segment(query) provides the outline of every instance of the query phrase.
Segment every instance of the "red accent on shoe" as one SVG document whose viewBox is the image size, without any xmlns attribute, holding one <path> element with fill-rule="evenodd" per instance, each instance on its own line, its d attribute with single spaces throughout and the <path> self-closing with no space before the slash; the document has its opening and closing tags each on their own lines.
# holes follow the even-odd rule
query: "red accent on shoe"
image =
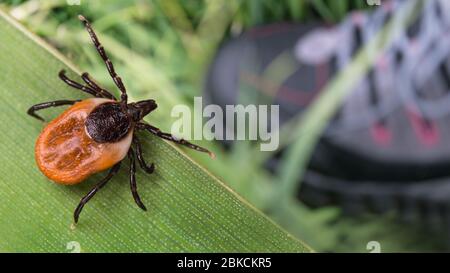
<svg viewBox="0 0 450 273">
<path fill-rule="evenodd" d="M 435 146 L 439 141 L 440 137 L 439 132 L 437 127 L 433 121 L 429 121 L 427 125 L 425 120 L 413 110 L 409 109 L 407 112 L 408 117 L 411 123 L 413 129 L 417 137 L 422 144 L 426 146 Z"/>
<path fill-rule="evenodd" d="M 374 142 L 378 144 L 381 146 L 387 146 L 391 144 L 392 138 L 392 134 L 390 130 L 383 124 L 380 122 L 376 122 L 371 126 L 370 130 L 372 138 L 376 141 Z"/>
</svg>

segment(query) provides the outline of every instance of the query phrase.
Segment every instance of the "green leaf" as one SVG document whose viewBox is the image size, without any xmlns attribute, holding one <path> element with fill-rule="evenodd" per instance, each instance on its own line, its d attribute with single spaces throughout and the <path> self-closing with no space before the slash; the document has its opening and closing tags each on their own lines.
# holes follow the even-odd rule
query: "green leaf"
<svg viewBox="0 0 450 273">
<path fill-rule="evenodd" d="M 177 147 L 160 139 L 147 135 L 142 135 L 147 161 L 156 163 L 156 172 L 150 176 L 139 171 L 137 177 L 139 192 L 149 211 L 143 212 L 134 204 L 128 185 L 128 164 L 124 164 L 118 175 L 89 202 L 81 215 L 80 224 L 72 225 L 72 214 L 81 197 L 106 173 L 93 176 L 84 183 L 74 186 L 63 186 L 51 182 L 40 173 L 34 162 L 34 143 L 44 124 L 28 116 L 26 112 L 29 106 L 41 102 L 62 99 L 87 98 L 81 92 L 65 86 L 57 77 L 58 71 L 63 68 L 69 71 L 68 75 L 78 80 L 78 73 L 61 55 L 28 32 L 0 11 L 0 107 L 1 111 L 0 134 L 0 219 L 0 251 L 41 252 L 47 251 L 68 252 L 75 242 L 79 243 L 82 252 L 166 252 L 305 252 L 311 250 L 275 224 L 200 166 L 196 164 Z M 56 116 L 63 109 L 50 109 L 41 112 L 47 120 Z"/>
</svg>

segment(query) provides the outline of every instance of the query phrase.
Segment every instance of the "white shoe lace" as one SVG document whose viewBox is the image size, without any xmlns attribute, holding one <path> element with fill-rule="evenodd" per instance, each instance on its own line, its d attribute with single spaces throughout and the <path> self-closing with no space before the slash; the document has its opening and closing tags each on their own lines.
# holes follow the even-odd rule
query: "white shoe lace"
<svg viewBox="0 0 450 273">
<path fill-rule="evenodd" d="M 367 126 L 383 119 L 400 106 L 405 106 L 419 116 L 427 120 L 438 118 L 450 113 L 450 76 L 447 70 L 450 65 L 450 0 L 394 0 L 383 2 L 381 6 L 371 13 L 354 12 L 345 21 L 336 27 L 340 37 L 340 41 L 349 41 L 337 45 L 335 52 L 337 70 L 343 69 L 351 62 L 356 52 L 365 45 L 392 19 L 396 38 L 389 48 L 385 50 L 368 75 L 361 80 L 347 99 L 338 120 L 332 124 L 330 129 L 339 128 L 355 129 Z M 405 15 L 401 13 L 409 7 L 417 7 L 419 14 L 413 23 L 406 29 L 400 24 L 396 24 L 397 18 Z M 442 90 L 438 100 L 430 100 L 430 96 L 420 97 L 420 92 L 430 80 Z"/>
</svg>

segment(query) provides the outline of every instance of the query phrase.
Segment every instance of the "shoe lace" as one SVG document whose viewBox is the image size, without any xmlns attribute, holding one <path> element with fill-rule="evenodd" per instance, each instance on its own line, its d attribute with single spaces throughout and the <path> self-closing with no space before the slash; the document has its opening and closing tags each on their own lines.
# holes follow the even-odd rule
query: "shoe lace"
<svg viewBox="0 0 450 273">
<path fill-rule="evenodd" d="M 404 106 L 420 118 L 423 129 L 432 128 L 432 120 L 450 112 L 450 52 L 450 0 L 393 0 L 384 3 L 372 13 L 355 12 L 337 27 L 343 38 L 349 44 L 343 44 L 336 50 L 335 61 L 338 70 L 345 68 L 351 61 L 360 48 L 367 44 L 386 24 L 399 15 L 399 11 L 404 10 L 406 5 L 419 5 L 419 15 L 406 29 L 393 25 L 396 29 L 396 38 L 389 48 L 382 53 L 380 58 L 363 79 L 358 83 L 353 91 L 344 103 L 348 107 L 342 107 L 338 115 L 339 119 L 334 121 L 330 128 L 331 133 L 333 128 L 359 129 L 369 124 L 383 126 L 388 115 L 400 106 Z M 430 96 L 421 96 L 421 92 L 430 80 L 438 82 L 445 91 L 438 100 L 430 100 Z M 358 115 L 354 115 L 354 109 L 358 109 Z M 348 110 L 348 114 L 341 113 Z"/>
</svg>

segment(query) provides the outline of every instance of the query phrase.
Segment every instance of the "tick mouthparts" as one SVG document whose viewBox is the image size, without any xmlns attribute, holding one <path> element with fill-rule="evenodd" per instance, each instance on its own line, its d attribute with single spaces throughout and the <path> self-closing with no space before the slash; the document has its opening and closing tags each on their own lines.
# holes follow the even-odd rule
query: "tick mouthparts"
<svg viewBox="0 0 450 273">
<path fill-rule="evenodd" d="M 209 155 L 211 159 L 215 159 L 216 157 L 216 155 L 212 152 L 208 151 L 208 155 Z"/>
</svg>

